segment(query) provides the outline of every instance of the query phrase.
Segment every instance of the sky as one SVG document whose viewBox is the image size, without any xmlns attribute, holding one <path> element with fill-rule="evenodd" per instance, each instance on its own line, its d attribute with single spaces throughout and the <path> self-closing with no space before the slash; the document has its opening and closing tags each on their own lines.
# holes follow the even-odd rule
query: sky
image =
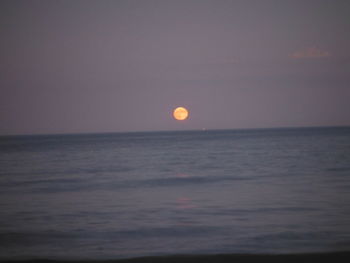
<svg viewBox="0 0 350 263">
<path fill-rule="evenodd" d="M 113 132 L 167 130 L 269 128 L 277 127 L 350 126 L 350 1 L 331 0 L 327 1 L 294 0 L 276 1 L 181 0 L 55 1 L 31 1 L 1 0 L 0 8 L 0 134 L 35 134 Z M 186 107 L 190 114 L 186 121 L 176 121 L 172 116 L 172 110 L 180 105 Z"/>
</svg>

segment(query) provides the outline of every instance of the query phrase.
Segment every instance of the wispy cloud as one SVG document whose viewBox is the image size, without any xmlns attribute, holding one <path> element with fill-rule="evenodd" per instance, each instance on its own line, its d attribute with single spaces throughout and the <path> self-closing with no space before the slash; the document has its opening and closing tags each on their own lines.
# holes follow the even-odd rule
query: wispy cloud
<svg viewBox="0 0 350 263">
<path fill-rule="evenodd" d="M 314 47 L 312 47 L 302 50 L 296 51 L 289 55 L 289 57 L 295 59 L 314 58 L 322 58 L 329 57 L 330 55 L 330 53 L 328 51 L 322 50 L 318 48 Z"/>
</svg>

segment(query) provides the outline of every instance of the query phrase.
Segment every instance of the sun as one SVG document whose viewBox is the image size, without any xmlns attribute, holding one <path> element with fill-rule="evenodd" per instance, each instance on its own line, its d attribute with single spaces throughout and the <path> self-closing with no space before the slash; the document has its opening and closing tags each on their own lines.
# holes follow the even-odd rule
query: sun
<svg viewBox="0 0 350 263">
<path fill-rule="evenodd" d="M 184 120 L 188 118 L 189 114 L 188 110 L 186 108 L 182 107 L 176 107 L 178 108 L 174 109 L 173 113 L 173 117 L 177 120 Z"/>
</svg>

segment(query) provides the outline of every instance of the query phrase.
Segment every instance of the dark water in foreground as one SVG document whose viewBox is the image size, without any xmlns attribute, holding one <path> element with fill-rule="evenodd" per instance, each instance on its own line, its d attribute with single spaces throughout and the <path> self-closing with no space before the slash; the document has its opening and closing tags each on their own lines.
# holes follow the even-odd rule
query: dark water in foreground
<svg viewBox="0 0 350 263">
<path fill-rule="evenodd" d="M 168 254 L 229 253 L 289 253 L 350 250 L 350 128 L 313 128 L 309 129 L 289 129 L 136 133 L 81 135 L 34 136 L 0 137 L 0 259 L 11 259 L 36 257 L 66 259 L 104 259 Z"/>
</svg>

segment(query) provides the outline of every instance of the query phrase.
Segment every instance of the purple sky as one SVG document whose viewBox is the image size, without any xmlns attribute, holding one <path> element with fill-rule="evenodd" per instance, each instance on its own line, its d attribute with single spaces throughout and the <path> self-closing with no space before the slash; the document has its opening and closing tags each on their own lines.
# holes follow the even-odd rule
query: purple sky
<svg viewBox="0 0 350 263">
<path fill-rule="evenodd" d="M 2 1 L 0 7 L 0 134 L 64 133 L 194 129 L 254 128 L 312 126 L 350 125 L 350 1 L 278 1 L 226 1 L 216 0 L 132 1 Z M 190 118 L 182 123 L 172 118 L 172 109 L 178 106 L 186 106 L 190 112 Z"/>
</svg>

